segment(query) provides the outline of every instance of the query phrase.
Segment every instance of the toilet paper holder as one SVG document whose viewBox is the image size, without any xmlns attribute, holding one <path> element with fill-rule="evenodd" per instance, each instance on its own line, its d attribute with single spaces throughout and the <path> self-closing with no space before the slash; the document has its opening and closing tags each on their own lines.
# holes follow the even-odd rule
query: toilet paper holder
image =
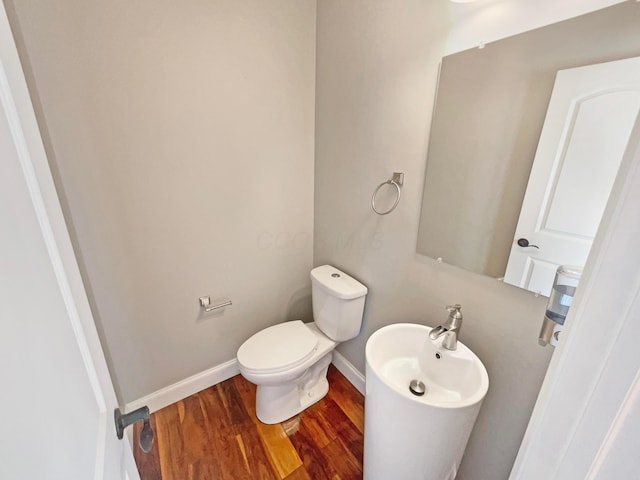
<svg viewBox="0 0 640 480">
<path fill-rule="evenodd" d="M 232 305 L 232 301 L 230 300 L 215 305 L 211 305 L 211 301 L 210 296 L 199 297 L 199 305 L 203 308 L 205 312 L 210 312 L 210 311 L 226 307 Z"/>
</svg>

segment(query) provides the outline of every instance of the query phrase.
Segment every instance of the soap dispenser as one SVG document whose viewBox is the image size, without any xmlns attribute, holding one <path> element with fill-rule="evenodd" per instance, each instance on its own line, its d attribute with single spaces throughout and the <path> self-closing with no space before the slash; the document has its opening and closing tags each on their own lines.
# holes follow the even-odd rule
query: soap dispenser
<svg viewBox="0 0 640 480">
<path fill-rule="evenodd" d="M 544 346 L 549 344 L 553 346 L 557 344 L 560 332 L 562 329 L 570 306 L 572 302 L 578 283 L 582 273 L 582 268 L 574 266 L 560 266 L 557 270 L 539 336 L 539 345 Z"/>
</svg>

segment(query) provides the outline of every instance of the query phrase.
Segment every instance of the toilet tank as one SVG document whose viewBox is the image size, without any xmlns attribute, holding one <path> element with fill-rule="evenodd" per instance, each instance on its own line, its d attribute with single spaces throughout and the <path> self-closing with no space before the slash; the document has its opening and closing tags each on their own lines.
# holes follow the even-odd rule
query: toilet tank
<svg viewBox="0 0 640 480">
<path fill-rule="evenodd" d="M 315 323 L 326 336 L 335 341 L 340 342 L 351 339 L 358 335 L 362 322 L 367 287 L 345 273 L 329 265 L 324 265 L 311 270 L 313 315 Z"/>
</svg>

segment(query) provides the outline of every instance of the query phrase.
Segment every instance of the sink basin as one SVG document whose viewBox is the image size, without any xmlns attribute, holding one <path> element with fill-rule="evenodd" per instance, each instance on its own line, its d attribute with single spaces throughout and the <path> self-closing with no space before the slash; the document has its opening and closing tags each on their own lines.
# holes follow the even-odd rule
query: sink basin
<svg viewBox="0 0 640 480">
<path fill-rule="evenodd" d="M 489 385 L 486 369 L 478 357 L 460 341 L 455 352 L 442 348 L 443 336 L 435 341 L 429 339 L 430 327 L 417 324 L 402 323 L 389 325 L 378 330 L 369 338 L 366 348 L 366 386 L 365 419 L 364 479 L 395 478 L 429 480 L 454 480 L 465 448 Z M 408 387 L 413 379 L 423 383 L 425 388 L 424 395 L 415 395 Z"/>
<path fill-rule="evenodd" d="M 430 327 L 416 324 L 392 324 L 377 331 L 369 339 L 366 350 L 367 360 L 374 373 L 399 394 L 418 402 L 442 408 L 458 408 L 474 404 L 482 400 L 488 389 L 488 376 L 485 368 L 477 356 L 459 340 L 456 351 L 448 351 L 441 346 L 444 335 L 434 342 L 429 339 Z M 416 396 L 410 392 L 408 385 L 413 378 L 422 381 L 426 387 L 426 393 L 422 396 Z"/>
</svg>

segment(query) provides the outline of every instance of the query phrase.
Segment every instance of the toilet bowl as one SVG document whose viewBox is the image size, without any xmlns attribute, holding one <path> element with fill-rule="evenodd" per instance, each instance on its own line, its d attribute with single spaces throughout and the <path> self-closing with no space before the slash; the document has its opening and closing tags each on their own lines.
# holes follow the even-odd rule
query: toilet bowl
<svg viewBox="0 0 640 480">
<path fill-rule="evenodd" d="M 243 377 L 257 385 L 256 398 L 256 413 L 259 420 L 268 424 L 279 423 L 299 413 L 325 396 L 329 387 L 326 377 L 328 367 L 332 359 L 332 352 L 338 343 L 355 337 L 360 331 L 367 288 L 356 280 L 332 266 L 324 265 L 311 271 L 314 322 L 306 324 L 299 320 L 284 322 L 267 328 L 255 334 L 243 343 L 237 353 L 238 368 Z"/>
</svg>

